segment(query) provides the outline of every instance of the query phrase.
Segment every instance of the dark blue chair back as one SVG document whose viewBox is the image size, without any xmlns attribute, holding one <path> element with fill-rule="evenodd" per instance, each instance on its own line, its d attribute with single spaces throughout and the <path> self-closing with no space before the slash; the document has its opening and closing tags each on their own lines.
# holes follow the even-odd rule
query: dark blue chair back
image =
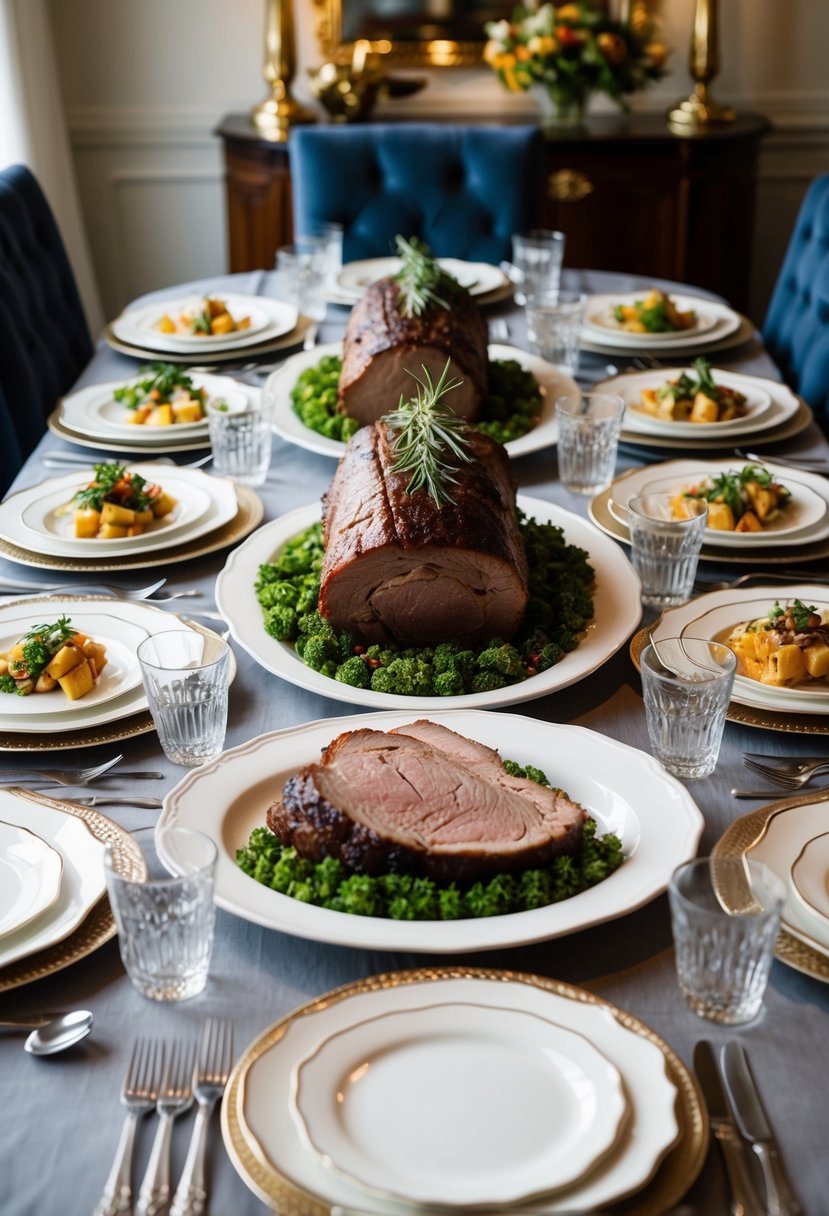
<svg viewBox="0 0 829 1216">
<path fill-rule="evenodd" d="M 763 334 L 767 348 L 779 367 L 784 378 L 812 407 L 820 425 L 829 434 L 829 173 L 816 178 L 808 190 L 797 219 L 764 323 Z"/>
<path fill-rule="evenodd" d="M 22 465 L 24 457 L 17 435 L 13 420 L 1 386 L 0 387 L 0 497 L 4 494 Z"/>
<path fill-rule="evenodd" d="M 291 135 L 290 148 L 294 229 L 297 234 L 312 232 L 324 223 L 338 222 L 344 229 L 343 261 L 393 254 L 395 235 L 417 236 L 426 241 L 435 255 L 496 263 L 511 256 L 510 235 L 536 223 L 542 138 L 536 126 L 494 127 L 420 123 L 379 124 L 297 128 Z"/>
<path fill-rule="evenodd" d="M 74 278 L 57 225 L 44 194 L 28 168 L 17 165 L 0 172 L 0 370 L 0 383 L 22 457 L 30 452 L 45 430 L 45 421 L 60 396 L 70 388 L 92 355 L 92 344 Z"/>
</svg>

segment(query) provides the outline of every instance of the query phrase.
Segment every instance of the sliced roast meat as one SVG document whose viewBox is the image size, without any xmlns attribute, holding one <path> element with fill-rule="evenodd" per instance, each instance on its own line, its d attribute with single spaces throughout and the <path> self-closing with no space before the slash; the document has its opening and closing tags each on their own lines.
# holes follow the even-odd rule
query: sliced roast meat
<svg viewBox="0 0 829 1216">
<path fill-rule="evenodd" d="M 450 358 L 449 375 L 463 383 L 446 396 L 444 403 L 460 417 L 469 420 L 476 418 L 488 383 L 487 326 L 476 303 L 466 291 L 452 292 L 450 309 L 432 304 L 420 316 L 408 317 L 401 312 L 399 287 L 392 277 L 372 283 L 350 313 L 343 344 L 343 361 L 339 389 L 340 409 L 363 424 L 374 422 L 398 406 L 401 396 L 408 400 L 417 389 L 413 375 L 423 380 L 425 367 L 436 384 Z"/>
<path fill-rule="evenodd" d="M 348 444 L 326 497 L 324 538 L 325 557 L 321 578 L 320 611 L 337 631 L 353 632 L 369 643 L 393 640 L 406 645 L 430 645 L 453 640 L 466 645 L 514 635 L 527 603 L 527 563 L 518 527 L 514 486 L 507 455 L 499 444 L 476 432 L 469 432 L 471 463 L 458 463 L 452 502 L 439 508 L 424 490 L 408 494 L 409 473 L 395 473 L 394 433 L 382 422 L 358 431 Z"/>
<path fill-rule="evenodd" d="M 470 759 L 459 760 L 451 752 L 463 751 L 454 740 L 442 740 L 451 753 L 402 731 L 392 733 L 363 729 L 339 735 L 324 751 L 320 763 L 307 766 L 285 784 L 281 800 L 268 811 L 268 825 L 281 841 L 296 848 L 300 855 L 314 861 L 330 856 L 338 858 L 351 870 L 362 873 L 411 872 L 445 880 L 472 880 L 500 872 L 515 871 L 545 865 L 558 855 L 574 853 L 580 845 L 585 811 L 560 793 L 497 771 L 489 760 L 477 768 Z"/>
</svg>

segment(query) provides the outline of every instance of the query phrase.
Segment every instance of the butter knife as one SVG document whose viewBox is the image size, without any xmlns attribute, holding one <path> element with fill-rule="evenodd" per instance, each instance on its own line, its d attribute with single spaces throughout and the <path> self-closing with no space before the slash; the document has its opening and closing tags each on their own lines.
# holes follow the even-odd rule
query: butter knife
<svg viewBox="0 0 829 1216">
<path fill-rule="evenodd" d="M 767 1190 L 768 1216 L 801 1216 L 802 1209 L 792 1190 L 746 1056 L 742 1043 L 731 1039 L 721 1051 L 721 1064 L 726 1087 L 736 1121 L 743 1136 L 749 1143 L 761 1166 Z"/>
<path fill-rule="evenodd" d="M 714 1052 L 709 1042 L 702 1040 L 695 1045 L 693 1060 L 694 1069 L 702 1090 L 708 1110 L 712 1134 L 719 1142 L 729 1179 L 731 1193 L 730 1216 L 767 1216 L 766 1209 L 761 1203 L 748 1169 L 747 1151 L 734 1122 L 721 1081 Z"/>
</svg>

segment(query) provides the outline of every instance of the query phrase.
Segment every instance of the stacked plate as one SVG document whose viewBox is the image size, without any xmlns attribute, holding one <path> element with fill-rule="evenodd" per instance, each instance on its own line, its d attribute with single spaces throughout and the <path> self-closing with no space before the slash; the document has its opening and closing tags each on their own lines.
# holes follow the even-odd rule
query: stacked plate
<svg viewBox="0 0 829 1216">
<path fill-rule="evenodd" d="M 36 794 L 0 789 L 0 992 L 57 970 L 95 949 L 115 933 L 115 925 L 106 899 L 103 860 L 106 843 L 112 843 L 129 873 L 141 874 L 141 855 L 126 831 L 90 808 L 73 807 Z"/>
<path fill-rule="evenodd" d="M 230 479 L 211 476 L 197 469 L 150 462 L 130 465 L 130 469 L 160 486 L 177 501 L 173 510 L 148 526 L 140 535 L 115 539 L 76 538 L 71 503 L 74 494 L 94 477 L 93 467 L 79 469 L 15 493 L 0 504 L 0 554 L 29 566 L 86 572 L 149 567 L 177 562 L 222 548 L 246 536 L 261 520 L 264 509 L 260 499 L 248 488 L 235 485 Z"/>
<path fill-rule="evenodd" d="M 813 606 L 829 620 L 829 589 L 824 585 L 789 583 L 745 588 L 734 588 L 703 595 L 685 605 L 667 610 L 649 631 L 655 642 L 671 637 L 689 637 L 723 641 L 736 626 L 764 616 L 777 601 L 784 603 L 798 599 Z M 795 733 L 829 733 L 829 682 L 816 679 L 793 688 L 768 685 L 739 674 L 735 679 L 728 718 L 749 724 Z"/>
<path fill-rule="evenodd" d="M 776 381 L 712 368 L 715 384 L 740 391 L 747 398 L 745 415 L 734 420 L 711 423 L 698 423 L 657 418 L 640 409 L 642 389 L 656 390 L 683 374 L 695 375 L 690 364 L 626 373 L 596 383 L 595 389 L 623 396 L 627 407 L 620 441 L 643 447 L 720 450 L 741 444 L 757 445 L 779 441 L 797 434 L 808 426 L 813 413 L 804 402 L 785 385 Z"/>
<path fill-rule="evenodd" d="M 129 422 L 132 412 L 114 397 L 115 390 L 138 383 L 140 376 L 127 381 L 105 383 L 86 387 L 61 400 L 49 420 L 50 430 L 75 445 L 107 452 L 126 452 L 142 454 L 152 460 L 152 454 L 185 452 L 210 447 L 208 419 L 186 423 L 176 423 L 166 426 L 150 426 Z M 195 389 L 205 389 L 209 399 L 236 400 L 242 394 L 255 406 L 261 390 L 227 377 L 189 372 Z"/>
<path fill-rule="evenodd" d="M 816 791 L 753 811 L 735 821 L 715 847 L 715 854 L 746 857 L 765 863 L 778 875 L 787 888 L 782 917 L 782 931 L 774 952 L 780 960 L 824 982 L 829 982 L 829 834 L 826 827 L 829 810 L 829 791 Z"/>
<path fill-rule="evenodd" d="M 275 433 L 288 441 L 308 450 L 339 459 L 346 446 L 343 441 L 326 437 L 306 427 L 294 411 L 291 394 L 301 373 L 317 365 L 323 357 L 342 355 L 342 343 L 332 343 L 293 355 L 268 378 L 264 391 L 275 403 L 273 427 Z M 578 394 L 579 388 L 573 379 L 539 357 L 507 345 L 493 344 L 488 347 L 489 361 L 513 360 L 534 376 L 539 386 L 542 398 L 541 412 L 536 426 L 525 435 L 506 443 L 505 448 L 512 458 L 553 446 L 557 441 L 558 430 L 554 412 L 555 399 L 561 395 Z"/>
<path fill-rule="evenodd" d="M 205 297 L 190 296 L 166 300 L 126 311 L 105 329 L 104 334 L 109 345 L 120 352 L 139 358 L 179 363 L 218 364 L 230 360 L 254 360 L 265 354 L 299 344 L 311 323 L 309 319 L 298 314 L 294 306 L 270 298 L 219 293 L 234 320 L 250 319 L 246 328 L 219 335 L 205 334 L 195 335 L 162 333 L 160 326 L 163 316 L 175 317 L 200 308 Z"/>
<path fill-rule="evenodd" d="M 615 295 L 592 295 L 588 298 L 581 344 L 583 349 L 610 354 L 640 354 L 644 351 L 659 354 L 660 358 L 676 353 L 687 354 L 692 358 L 696 355 L 729 348 L 749 340 L 754 332 L 749 320 L 725 305 L 699 297 L 671 294 L 670 298 L 680 312 L 692 311 L 697 315 L 694 324 L 687 329 L 669 333 L 633 333 L 625 330 L 613 315 L 617 305 L 630 306 L 642 301 L 649 292 Z"/>
<path fill-rule="evenodd" d="M 759 532 L 734 532 L 706 529 L 702 552 L 702 559 L 713 561 L 791 564 L 794 557 L 798 562 L 821 559 L 829 555 L 829 482 L 819 475 L 774 464 L 772 460 L 763 465 L 777 481 L 791 491 L 791 498 L 785 508 Z M 746 462 L 732 458 L 674 460 L 634 469 L 615 479 L 608 490 L 591 501 L 589 511 L 592 519 L 602 530 L 626 544 L 630 543 L 627 521 L 627 504 L 630 499 L 646 493 L 678 493 L 706 478 L 739 470 Z"/>
<path fill-rule="evenodd" d="M 588 1210 L 636 1193 L 638 1213 L 664 1212 L 689 1186 L 703 1162 L 708 1130 L 694 1086 L 680 1061 L 656 1035 L 636 1019 L 581 990 L 532 976 L 466 969 L 398 972 L 359 982 L 322 997 L 269 1029 L 248 1049 L 232 1074 L 222 1113 L 224 1139 L 234 1165 L 251 1189 L 286 1216 L 310 1211 L 309 1201 L 386 1216 L 410 1216 L 427 1203 L 446 1211 L 495 1206 L 499 1212 L 532 1198 L 543 1212 Z"/>
<path fill-rule="evenodd" d="M 34 625 L 68 616 L 74 628 L 106 646 L 107 662 L 91 693 L 72 702 L 59 690 L 24 697 L 0 693 L 0 750 L 38 751 L 89 746 L 153 730 L 136 653 L 137 648 L 146 637 L 165 631 L 202 631 L 167 612 L 143 602 L 76 596 L 44 596 L 0 604 L 0 653 L 5 653 Z"/>
<path fill-rule="evenodd" d="M 512 285 L 507 275 L 498 267 L 490 263 L 470 262 L 453 258 L 439 258 L 438 263 L 475 297 L 482 306 L 509 298 L 512 292 Z M 328 293 L 328 298 L 332 303 L 352 305 L 360 299 L 369 285 L 379 279 L 398 273 L 402 265 L 400 257 L 380 257 L 349 262 L 343 266 Z"/>
</svg>

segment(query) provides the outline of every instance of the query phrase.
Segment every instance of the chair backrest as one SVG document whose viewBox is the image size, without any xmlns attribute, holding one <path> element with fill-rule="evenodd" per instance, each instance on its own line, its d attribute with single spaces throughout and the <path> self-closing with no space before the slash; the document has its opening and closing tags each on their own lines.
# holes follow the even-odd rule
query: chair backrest
<svg viewBox="0 0 829 1216">
<path fill-rule="evenodd" d="M 34 176 L 24 167 L 16 164 L 0 173 L 0 382 L 23 456 L 30 452 L 45 430 L 45 420 L 61 395 L 68 390 L 92 355 L 92 344 L 74 278 L 57 225 L 47 201 Z"/>
<path fill-rule="evenodd" d="M 296 128 L 290 142 L 294 229 L 297 234 L 312 232 L 323 223 L 338 222 L 344 229 L 343 257 L 345 261 L 394 253 L 394 236 L 418 236 L 427 242 L 434 254 L 495 263 L 510 257 L 510 234 L 531 227 L 536 221 L 541 143 L 539 129 L 531 126 L 495 127 L 423 123 L 375 124 Z"/>
<path fill-rule="evenodd" d="M 12 417 L 0 385 L 0 496 L 4 495 L 22 465 L 24 458 Z"/>
<path fill-rule="evenodd" d="M 801 206 L 765 320 L 763 331 L 765 343 L 787 382 L 800 393 L 815 412 L 820 425 L 829 433 L 829 174 L 823 174 L 813 181 Z"/>
</svg>

